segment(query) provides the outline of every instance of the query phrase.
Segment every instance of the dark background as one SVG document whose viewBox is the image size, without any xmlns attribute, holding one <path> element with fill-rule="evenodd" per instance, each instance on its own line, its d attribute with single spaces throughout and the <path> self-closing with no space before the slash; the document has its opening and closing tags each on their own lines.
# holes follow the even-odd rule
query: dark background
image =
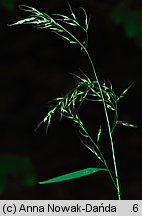
<svg viewBox="0 0 142 216">
<path fill-rule="evenodd" d="M 18 5 L 23 4 L 35 7 L 40 10 L 49 14 L 56 13 L 70 14 L 67 1 L 61 0 L 24 1 L 24 0 L 7 1 L 1 0 L 0 5 L 0 199 L 117 199 L 117 194 L 107 173 L 97 173 L 96 175 L 65 182 L 46 185 L 38 185 L 37 182 L 41 181 L 60 175 L 89 167 L 100 167 L 101 165 L 81 142 L 75 126 L 71 121 L 64 119 L 60 122 L 57 115 L 52 122 L 47 134 L 46 133 L 46 124 L 43 124 L 35 133 L 35 128 L 44 117 L 49 109 L 49 101 L 66 93 L 74 86 L 75 81 L 69 73 L 74 73 L 80 75 L 80 69 L 84 71 L 87 75 L 91 77 L 92 73 L 86 57 L 77 46 L 69 45 L 47 30 L 38 30 L 29 26 L 18 26 L 10 27 L 6 25 L 16 21 L 24 17 L 23 12 L 19 11 Z M 138 125 L 137 129 L 121 127 L 117 129 L 114 135 L 115 148 L 122 193 L 122 199 L 142 199 L 142 185 L 141 152 L 142 148 L 141 137 L 142 130 L 141 125 L 142 116 L 141 113 L 142 106 L 141 99 L 141 77 L 142 69 L 141 65 L 142 57 L 142 6 L 138 0 L 120 1 L 69 0 L 77 15 L 82 12 L 78 9 L 82 5 L 91 17 L 89 33 L 89 40 L 88 49 L 95 63 L 95 67 L 100 80 L 112 81 L 113 87 L 118 95 L 133 82 L 134 82 L 126 97 L 121 101 L 119 109 L 120 118 Z M 98 125 L 96 113 L 102 115 L 101 109 L 92 103 L 88 103 L 82 107 L 81 114 L 85 123 L 92 131 L 97 132 Z M 107 135 L 105 129 L 101 140 L 101 144 L 104 148 L 104 152 L 109 160 L 111 151 L 108 141 Z"/>
</svg>

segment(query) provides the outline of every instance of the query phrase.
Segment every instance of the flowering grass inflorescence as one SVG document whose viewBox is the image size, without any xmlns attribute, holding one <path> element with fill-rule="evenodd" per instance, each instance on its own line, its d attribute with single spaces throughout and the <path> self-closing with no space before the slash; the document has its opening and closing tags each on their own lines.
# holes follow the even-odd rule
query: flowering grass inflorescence
<svg viewBox="0 0 142 216">
<path fill-rule="evenodd" d="M 71 16 L 64 15 L 60 14 L 54 14 L 51 16 L 45 13 L 43 13 L 32 7 L 22 5 L 18 7 L 25 12 L 30 13 L 28 17 L 10 25 L 33 24 L 37 28 L 43 29 L 44 28 L 50 30 L 60 36 L 62 39 L 71 44 L 79 45 L 81 49 L 85 52 L 91 65 L 94 76 L 94 80 L 91 80 L 86 74 L 84 77 L 74 76 L 77 80 L 77 85 L 67 94 L 63 97 L 56 98 L 54 101 L 56 103 L 49 111 L 46 115 L 43 120 L 40 124 L 47 121 L 47 129 L 51 122 L 52 117 L 56 111 L 59 113 L 61 117 L 69 118 L 72 121 L 77 125 L 81 138 L 82 143 L 94 154 L 103 165 L 103 167 L 97 168 L 88 168 L 67 174 L 39 183 L 41 184 L 57 182 L 77 178 L 92 174 L 99 171 L 106 171 L 108 172 L 117 191 L 118 199 L 121 199 L 121 192 L 116 163 L 114 147 L 112 135 L 117 125 L 123 125 L 129 127 L 136 127 L 136 126 L 119 119 L 118 112 L 118 104 L 119 100 L 123 98 L 131 86 L 124 90 L 120 96 L 117 96 L 114 91 L 111 83 L 99 82 L 97 74 L 95 70 L 94 64 L 87 50 L 88 34 L 89 20 L 86 11 L 82 8 L 83 13 L 85 18 L 83 24 L 80 23 L 77 18 L 70 5 L 69 5 Z M 96 139 L 93 139 L 84 125 L 80 117 L 79 113 L 79 109 L 85 100 L 95 101 L 102 104 L 104 108 L 110 141 L 112 152 L 112 158 L 114 167 L 114 171 L 111 171 L 108 166 L 104 156 L 101 150 L 101 146 L 99 144 L 102 131 L 101 125 L 96 135 Z M 84 33 L 84 40 L 82 41 L 79 39 L 67 28 L 68 26 L 80 28 Z M 112 114 L 114 120 L 110 123 L 108 112 L 109 109 Z"/>
</svg>

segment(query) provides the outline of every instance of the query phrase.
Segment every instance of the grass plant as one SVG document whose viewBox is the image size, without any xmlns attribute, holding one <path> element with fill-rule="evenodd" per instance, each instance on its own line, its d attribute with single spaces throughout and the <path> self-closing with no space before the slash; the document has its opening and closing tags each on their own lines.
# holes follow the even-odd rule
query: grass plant
<svg viewBox="0 0 142 216">
<path fill-rule="evenodd" d="M 85 54 L 92 69 L 92 72 L 94 76 L 93 80 L 91 79 L 85 74 L 81 77 L 74 75 L 77 80 L 76 86 L 72 89 L 63 97 L 56 98 L 54 101 L 55 105 L 50 109 L 44 118 L 38 126 L 42 123 L 47 123 L 47 130 L 51 122 L 53 116 L 56 112 L 60 113 L 61 118 L 64 117 L 69 119 L 77 125 L 79 132 L 81 136 L 81 140 L 84 146 L 88 148 L 100 162 L 102 166 L 98 168 L 88 168 L 67 174 L 59 176 L 43 182 L 39 182 L 39 184 L 43 184 L 56 182 L 68 180 L 88 175 L 93 174 L 99 171 L 104 171 L 108 173 L 117 192 L 117 196 L 120 201 L 121 197 L 121 192 L 120 185 L 117 168 L 114 145 L 113 140 L 113 133 L 117 126 L 121 125 L 129 127 L 137 127 L 134 125 L 119 119 L 118 110 L 118 105 L 119 101 L 123 98 L 131 86 L 124 90 L 120 96 L 117 96 L 113 89 L 112 84 L 99 81 L 92 59 L 87 49 L 88 37 L 89 20 L 86 12 L 83 7 L 81 9 L 84 14 L 84 19 L 82 23 L 78 20 L 70 5 L 69 6 L 70 12 L 70 16 L 59 14 L 54 14 L 51 16 L 45 13 L 43 13 L 32 7 L 23 5 L 20 5 L 19 8 L 25 12 L 27 12 L 29 15 L 25 18 L 10 25 L 17 25 L 30 24 L 34 25 L 37 29 L 47 29 L 51 31 L 57 35 L 68 43 L 79 46 Z M 113 166 L 113 170 L 110 169 L 103 153 L 102 152 L 102 147 L 99 143 L 102 135 L 102 128 L 101 125 L 96 135 L 96 139 L 92 138 L 84 124 L 81 119 L 79 114 L 79 110 L 81 106 L 85 100 L 95 101 L 102 104 L 104 110 L 110 142 L 109 143 L 111 147 Z M 80 28 L 80 30 L 84 35 L 84 39 L 83 41 L 74 35 L 68 26 L 75 28 Z M 110 114 L 113 118 L 113 121 L 110 121 Z"/>
</svg>

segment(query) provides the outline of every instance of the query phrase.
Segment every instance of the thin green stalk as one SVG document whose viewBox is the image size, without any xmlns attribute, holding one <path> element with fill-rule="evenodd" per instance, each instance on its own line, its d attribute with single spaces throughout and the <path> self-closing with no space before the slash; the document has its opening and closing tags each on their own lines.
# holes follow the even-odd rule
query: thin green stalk
<svg viewBox="0 0 142 216">
<path fill-rule="evenodd" d="M 116 125 L 117 123 L 118 125 L 117 106 L 115 110 L 116 111 L 112 129 L 111 128 L 107 110 L 107 103 L 105 100 L 105 92 L 103 91 L 103 87 L 101 87 L 93 62 L 86 48 L 88 37 L 87 30 L 88 32 L 88 24 L 87 15 L 84 9 L 83 9 L 85 16 L 85 28 L 79 24 L 78 20 L 77 20 L 75 15 L 72 10 L 70 4 L 69 6 L 72 14 L 72 18 L 66 17 L 68 16 L 58 14 L 54 14 L 56 18 L 55 19 L 44 13 L 39 12 L 39 11 L 34 8 L 27 6 L 21 5 L 20 8 L 21 9 L 30 13 L 33 13 L 33 16 L 29 16 L 29 17 L 23 20 L 21 20 L 13 24 L 13 25 L 24 24 L 34 24 L 38 26 L 36 27 L 43 28 L 47 28 L 54 32 L 70 43 L 76 44 L 80 45 L 82 51 L 83 49 L 88 58 L 91 65 L 92 70 L 100 93 L 101 100 L 103 103 L 104 110 L 107 124 L 110 141 L 112 154 L 114 168 L 115 174 L 115 178 L 114 178 L 109 170 L 106 162 L 99 148 L 96 144 L 83 126 L 83 129 L 86 134 L 90 140 L 94 144 L 100 155 L 103 163 L 104 163 L 108 170 L 111 178 L 117 190 L 119 200 L 121 199 L 121 195 L 119 182 L 117 168 L 115 156 L 114 146 L 113 142 L 112 133 Z M 61 24 L 57 22 L 60 21 L 66 24 L 82 28 L 86 35 L 85 41 L 84 42 L 80 42 L 74 35 L 61 25 Z M 48 119 L 48 125 L 50 124 L 51 116 L 55 111 L 57 109 L 58 105 L 51 110 L 50 111 L 44 119 L 43 122 L 47 121 Z M 136 127 L 132 125 L 119 120 L 119 124 L 123 124 L 123 125 L 127 126 Z M 127 88 L 117 100 L 120 98 L 122 98 L 128 89 Z M 63 111 L 64 113 L 64 106 L 63 107 L 61 106 L 61 115 Z M 63 104 L 64 104 L 64 100 L 59 103 L 59 106 Z M 78 120 L 80 119 L 75 119 L 76 122 L 81 124 L 81 120 L 79 123 Z M 70 38 L 66 37 L 67 36 L 63 33 L 69 34 Z"/>
<path fill-rule="evenodd" d="M 106 105 L 103 94 L 101 86 L 98 79 L 94 65 L 92 60 L 85 46 L 73 35 L 66 29 L 62 26 L 60 24 L 56 23 L 59 27 L 69 34 L 81 47 L 85 52 L 89 60 L 92 67 L 93 72 L 96 80 L 97 81 L 100 92 L 102 99 L 103 104 L 106 118 L 109 134 L 111 146 L 113 161 L 115 173 L 117 189 L 118 194 L 118 198 L 120 201 L 121 197 L 121 193 L 120 191 L 119 180 L 118 175 L 116 162 L 115 155 L 114 146 L 112 136 L 110 124 L 107 110 Z"/>
<path fill-rule="evenodd" d="M 100 158 L 97 156 L 105 166 L 106 168 L 109 172 L 109 174 L 113 182 L 115 187 L 117 188 L 117 186 L 112 175 L 111 171 L 110 171 L 106 161 L 100 149 L 96 143 L 94 141 L 87 131 L 82 122 L 81 128 L 82 126 L 83 130 L 86 134 L 90 140 L 94 145 L 98 151 L 100 155 Z"/>
<path fill-rule="evenodd" d="M 97 81 L 100 92 L 102 99 L 104 107 L 105 114 L 108 128 L 109 134 L 111 145 L 113 160 L 115 172 L 116 177 L 116 181 L 118 194 L 118 198 L 120 201 L 121 197 L 119 182 L 117 168 L 115 156 L 115 154 L 113 140 L 111 130 L 110 124 L 108 116 L 108 114 L 107 110 L 106 105 L 103 94 L 102 89 L 99 82 L 94 66 L 94 65 L 90 56 L 87 50 L 85 49 L 87 48 L 84 49 L 87 55 L 92 66 L 92 67 L 96 80 Z"/>
<path fill-rule="evenodd" d="M 112 134 L 115 129 L 118 123 L 118 117 L 117 106 L 117 102 L 115 102 L 115 114 L 113 123 L 111 132 Z"/>
</svg>

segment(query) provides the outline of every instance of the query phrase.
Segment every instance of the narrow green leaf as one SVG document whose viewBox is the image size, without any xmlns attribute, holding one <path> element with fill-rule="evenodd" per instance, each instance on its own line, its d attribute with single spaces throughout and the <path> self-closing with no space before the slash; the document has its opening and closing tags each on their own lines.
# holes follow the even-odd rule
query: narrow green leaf
<svg viewBox="0 0 142 216">
<path fill-rule="evenodd" d="M 68 3 L 71 13 L 72 16 L 74 20 L 77 20 L 75 14 L 74 14 L 70 4 Z"/>
<path fill-rule="evenodd" d="M 52 15 L 63 18 L 64 19 L 70 19 L 66 16 L 61 14 L 52 14 Z M 60 20 L 59 18 L 58 20 Z M 57 18 L 56 19 L 57 21 Z"/>
<path fill-rule="evenodd" d="M 139 126 L 132 124 L 131 124 L 127 122 L 122 121 L 118 121 L 118 124 L 120 124 L 127 127 L 137 128 Z"/>
<path fill-rule="evenodd" d="M 80 7 L 83 11 L 85 15 L 85 29 L 87 33 L 88 29 L 89 23 L 88 25 L 89 21 L 88 23 L 88 17 L 86 12 L 84 8 L 82 7 Z"/>
<path fill-rule="evenodd" d="M 99 143 L 100 137 L 101 135 L 101 130 L 102 132 L 101 127 L 102 126 L 100 126 L 97 137 L 97 143 Z"/>
<path fill-rule="evenodd" d="M 116 110 L 109 104 L 106 104 L 106 107 L 111 110 L 114 111 Z"/>
<path fill-rule="evenodd" d="M 32 18 L 26 18 L 22 20 L 20 20 L 12 24 L 7 25 L 9 26 L 20 25 L 24 24 L 33 23 L 35 21 L 35 17 L 30 17 Z"/>
<path fill-rule="evenodd" d="M 78 178 L 92 174 L 93 174 L 99 171 L 108 171 L 107 169 L 103 168 L 88 168 L 81 170 L 77 171 L 67 174 L 56 177 L 42 182 L 39 182 L 39 184 L 42 184 L 53 183 L 62 181 L 69 180 L 73 179 Z"/>
<path fill-rule="evenodd" d="M 44 184 L 57 182 L 64 181 L 72 179 L 78 178 L 89 175 L 93 174 L 99 171 L 108 171 L 107 169 L 101 168 L 87 168 L 82 170 L 81 170 L 67 174 L 63 175 L 47 180 L 48 181 L 39 182 L 39 184 Z"/>
<path fill-rule="evenodd" d="M 117 101 L 122 98 L 125 97 L 125 96 L 127 92 L 131 87 L 133 84 L 133 83 L 129 85 L 127 89 L 126 88 L 118 98 Z"/>
</svg>

